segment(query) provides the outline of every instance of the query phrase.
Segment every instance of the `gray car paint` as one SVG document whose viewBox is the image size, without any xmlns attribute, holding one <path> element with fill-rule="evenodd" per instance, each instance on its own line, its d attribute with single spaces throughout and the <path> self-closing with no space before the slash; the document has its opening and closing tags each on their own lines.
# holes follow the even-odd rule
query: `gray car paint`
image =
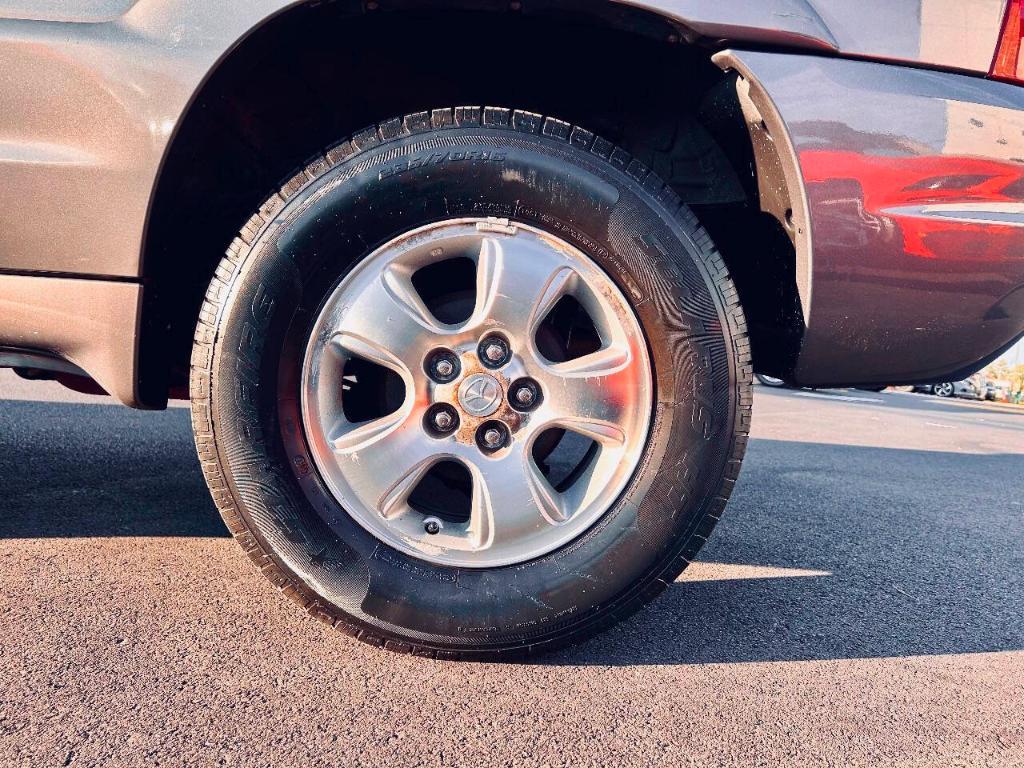
<svg viewBox="0 0 1024 768">
<path fill-rule="evenodd" d="M 142 244 L 151 196 L 173 132 L 200 84 L 218 61 L 240 39 L 271 16 L 294 4 L 285 0 L 250 0 L 228 3 L 199 0 L 5 0 L 0 3 L 0 147 L 0 269 L 130 277 L 140 276 Z M 689 36 L 833 50 L 852 55 L 888 57 L 984 71 L 989 67 L 1005 0 L 813 0 L 658 0 L 651 2 L 630 2 L 673 19 Z M 940 25 L 944 13 L 961 13 L 970 7 L 970 24 Z M 970 53 L 977 47 L 988 52 L 988 61 Z"/>
<path fill-rule="evenodd" d="M 234 4 L 197 0 L 0 0 L 0 239 L 0 296 L 24 305 L 3 314 L 0 344 L 18 344 L 67 356 L 124 402 L 136 404 L 135 346 L 137 342 L 139 286 L 133 285 L 127 302 L 120 297 L 141 276 L 141 255 L 152 193 L 175 130 L 198 88 L 223 56 L 251 31 L 292 4 L 284 0 L 248 0 Z M 670 18 L 685 39 L 780 46 L 985 72 L 996 43 L 1005 0 L 761 0 L 654 0 L 628 3 Z M 55 280 L 45 274 L 62 274 L 61 297 L 81 296 L 96 326 L 53 327 L 65 313 L 46 298 Z M 758 98 L 764 104 L 798 95 L 765 91 Z M 812 85 L 798 97 L 807 97 L 811 110 L 822 101 Z M 18 287 L 11 282 L 18 273 L 41 275 Z M 813 277 L 807 252 L 804 270 L 807 282 Z M 106 336 L 96 331 L 100 327 L 121 330 Z M 863 89 L 870 93 L 870 69 Z"/>
<path fill-rule="evenodd" d="M 1005 0 L 766 0 L 720 0 L 710 3 L 705 0 L 626 0 L 629 4 L 664 13 L 697 35 L 726 42 L 744 42 L 818 49 L 853 56 L 933 65 L 979 72 L 989 71 L 1006 4 Z"/>
<path fill-rule="evenodd" d="M 89 374 L 105 391 L 122 403 L 138 406 L 136 331 L 142 304 L 142 286 L 133 283 L 75 279 L 62 277 L 0 274 L 0 364 L 6 365 L 6 347 L 55 355 Z M 66 370 L 66 366 L 52 365 L 44 356 L 30 364 L 15 361 L 19 365 L 59 371 Z"/>
</svg>

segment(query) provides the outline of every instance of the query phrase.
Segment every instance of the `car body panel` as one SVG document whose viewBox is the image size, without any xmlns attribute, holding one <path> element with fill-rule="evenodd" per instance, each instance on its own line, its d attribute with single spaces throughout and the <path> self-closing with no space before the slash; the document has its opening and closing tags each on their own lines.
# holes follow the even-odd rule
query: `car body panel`
<svg viewBox="0 0 1024 768">
<path fill-rule="evenodd" d="M 265 20 L 295 4 L 294 0 L 248 0 L 236 4 L 194 0 L 3 0 L 0 4 L 0 95 L 6 108 L 0 112 L 0 213 L 0 232 L 0 269 L 130 277 L 141 276 L 146 220 L 161 165 L 175 129 L 200 86 L 222 56 Z M 945 52 L 941 65 L 987 70 L 992 60 L 982 61 L 964 40 L 978 40 L 981 47 L 994 52 L 1004 0 L 870 0 L 875 13 L 851 14 L 844 0 L 720 0 L 663 0 L 639 3 L 629 4 L 664 15 L 696 35 L 706 38 L 832 50 L 853 55 L 890 55 L 910 61 L 928 62 L 921 53 L 934 47 Z M 967 22 L 946 26 L 926 23 L 965 4 L 974 9 Z M 885 41 L 877 51 L 863 42 L 871 40 Z M 948 45 L 936 46 L 925 41 L 942 38 Z"/>
<path fill-rule="evenodd" d="M 46 21 L 0 20 L 0 128 L 0 269 L 139 278 L 147 218 L 159 171 L 176 126 L 204 78 L 238 39 L 287 4 L 276 0 L 249 0 L 244 3 L 188 2 L 181 0 L 139 0 L 114 20 L 90 23 Z"/>
<path fill-rule="evenodd" d="M 76 23 L 96 23 L 114 20 L 128 13 L 140 0 L 61 0 L 0 0 L 0 18 L 42 21 L 60 21 Z"/>
<path fill-rule="evenodd" d="M 803 383 L 870 383 L 927 378 L 973 364 L 1021 326 L 1019 199 L 979 182 L 974 192 L 995 195 L 977 201 L 964 195 L 898 196 L 885 189 L 856 192 L 856 186 L 895 184 L 872 160 L 875 155 L 923 159 L 913 173 L 957 175 L 956 159 L 971 156 L 1013 167 L 1021 160 L 1021 89 L 975 77 L 807 55 L 750 52 L 735 55 L 758 91 L 751 96 L 778 122 L 779 159 L 789 170 L 790 195 L 806 215 L 805 248 L 798 248 L 806 331 L 794 376 Z M 107 342 L 124 350 L 83 353 L 99 344 L 92 326 L 37 330 L 35 349 L 65 354 L 126 403 L 136 404 L 138 327 L 147 221 L 164 160 L 185 114 L 210 73 L 251 32 L 296 4 L 293 0 L 248 0 L 234 4 L 194 0 L 0 0 L 0 236 L 0 274 L 8 290 L 18 275 L 43 275 L 75 285 L 112 280 L 108 298 L 126 301 L 122 327 Z M 629 0 L 628 4 L 668 18 L 684 39 L 720 46 L 725 41 L 986 72 L 1006 0 L 755 0 Z M 0 347 L 24 340 L 30 320 L 53 317 L 48 293 L 33 282 L 30 294 L 22 297 L 17 328 L 5 317 L 0 329 Z M 847 169 L 843 183 L 821 177 L 832 162 Z M 945 130 L 973 118 L 988 126 L 979 132 Z M 856 302 L 866 302 L 872 311 L 850 322 Z M 879 281 L 898 280 L 896 296 Z M 896 235 L 911 233 L 909 252 Z M 939 354 L 944 346 L 970 352 Z M 83 306 L 90 312 L 102 305 L 92 300 Z"/>
<path fill-rule="evenodd" d="M 628 0 L 633 5 L 662 12 L 702 37 L 727 41 L 816 49 L 851 56 L 921 64 L 986 73 L 991 66 L 1006 5 L 1005 0 L 825 0 L 720 0 L 710 3 L 705 0 Z"/>
<path fill-rule="evenodd" d="M 1024 332 L 1024 88 L 977 78 L 842 59 L 757 52 L 732 52 L 718 57 L 719 64 L 736 68 L 768 93 L 796 153 L 808 208 L 811 295 L 804 297 L 805 332 L 796 365 L 788 378 L 802 386 L 930 381 L 973 370 Z"/>
</svg>

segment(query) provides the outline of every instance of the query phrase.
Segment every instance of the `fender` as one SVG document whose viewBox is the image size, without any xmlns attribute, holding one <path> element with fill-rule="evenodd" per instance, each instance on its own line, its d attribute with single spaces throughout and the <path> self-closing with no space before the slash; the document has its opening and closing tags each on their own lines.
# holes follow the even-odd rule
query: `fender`
<svg viewBox="0 0 1024 768">
<path fill-rule="evenodd" d="M 163 160 L 184 114 L 207 77 L 247 36 L 279 14 L 304 4 L 290 0 L 250 0 L 228 3 L 189 0 L 0 0 L 0 97 L 6 108 L 0 112 L 0 265 L 0 270 L 139 278 L 147 218 Z M 600 3 L 548 0 L 520 3 L 523 14 L 567 9 L 608 15 L 612 23 L 631 24 L 625 6 L 645 11 L 675 26 L 683 38 L 721 47 L 725 41 L 884 57 L 970 69 L 988 69 L 1005 0 L 865 0 L 875 11 L 841 0 L 625 0 Z M 475 7 L 507 10 L 506 3 L 388 0 L 364 5 L 379 12 L 410 7 Z M 353 13 L 365 12 L 362 3 L 349 2 Z M 948 24 L 950 14 L 963 18 L 960 26 Z"/>
<path fill-rule="evenodd" d="M 1024 88 L 996 81 L 869 62 L 810 56 L 732 50 L 714 57 L 719 66 L 738 71 L 740 87 L 750 89 L 754 112 L 744 109 L 758 155 L 761 206 L 778 217 L 779 205 L 791 205 L 793 223 L 786 227 L 796 247 L 804 327 L 799 353 L 786 379 L 803 386 L 912 384 L 963 379 L 999 355 L 1024 333 L 1024 93 Z M 766 162 L 760 145 L 779 150 L 779 162 Z M 778 203 L 778 187 L 790 190 L 789 202 Z"/>
</svg>

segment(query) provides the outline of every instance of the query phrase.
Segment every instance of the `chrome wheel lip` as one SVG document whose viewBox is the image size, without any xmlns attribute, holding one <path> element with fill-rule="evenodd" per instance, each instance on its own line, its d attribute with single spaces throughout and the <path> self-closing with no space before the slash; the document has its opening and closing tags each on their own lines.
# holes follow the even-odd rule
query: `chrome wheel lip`
<svg viewBox="0 0 1024 768">
<path fill-rule="evenodd" d="M 303 425 L 313 461 L 330 493 L 356 522 L 377 539 L 409 555 L 440 565 L 472 568 L 499 567 L 528 561 L 555 551 L 591 528 L 615 503 L 634 474 L 647 442 L 654 404 L 653 372 L 643 332 L 634 310 L 610 277 L 588 255 L 554 235 L 522 223 L 480 218 L 462 218 L 437 222 L 400 235 L 365 257 L 332 291 L 313 327 L 303 365 L 300 396 Z M 589 310 L 618 325 L 599 328 L 605 345 L 595 356 L 593 370 L 552 363 L 541 356 L 535 344 L 536 328 L 544 318 L 535 312 L 512 314 L 495 305 L 508 295 L 499 292 L 493 307 L 479 307 L 465 324 L 446 325 L 425 316 L 397 281 L 410 277 L 422 254 L 451 243 L 479 242 L 478 277 L 493 268 L 494 253 L 484 259 L 487 242 L 498 242 L 504 260 L 517 251 L 509 245 L 518 237 L 524 253 L 553 268 L 538 300 L 542 306 L 553 284 L 571 282 Z M 359 451 L 341 454 L 331 432 L 340 407 L 339 395 L 330 394 L 342 381 L 331 349 L 340 338 L 399 375 L 407 391 L 405 401 L 366 445 L 392 440 L 404 474 L 379 498 L 351 479 Z M 414 526 L 423 522 L 409 511 L 404 499 L 431 465 L 441 460 L 455 460 L 467 467 L 473 482 L 473 510 L 468 524 L 448 524 L 434 536 Z M 553 491 L 530 467 L 535 438 L 554 425 L 576 431 L 599 442 L 598 457 L 584 473 L 585 483 L 577 491 L 575 484 L 559 499 L 543 498 Z M 368 284 L 382 296 L 401 296 L 409 304 L 398 326 L 419 328 L 420 340 L 402 340 L 402 350 L 382 349 L 350 327 L 349 319 L 360 310 Z M 507 508 L 522 489 L 517 486 L 504 498 L 505 475 L 525 476 L 532 501 L 545 522 L 532 527 L 523 524 L 520 538 L 501 530 L 507 519 Z M 577 386 L 593 398 L 594 381 L 615 384 L 616 398 L 628 398 L 628 404 L 594 405 L 600 418 L 559 411 L 556 405 L 572 401 Z M 452 435 L 423 437 L 422 410 L 440 401 L 456 406 L 463 418 Z M 487 377 L 502 390 L 501 404 L 475 414 L 466 409 L 460 394 L 465 382 Z M 420 361 L 439 347 L 453 350 L 462 363 L 458 377 L 445 384 L 430 381 Z M 530 414 L 514 410 L 506 398 L 511 383 L 520 379 L 535 380 L 548 387 Z M 479 341 L 497 332 L 512 341 L 514 355 L 496 371 L 478 358 Z M 511 441 L 494 452 L 484 452 L 475 440 L 475 429 L 489 419 L 502 419 L 511 430 Z M 498 261 L 514 270 L 531 263 Z M 621 423 L 604 416 L 614 413 Z"/>
</svg>

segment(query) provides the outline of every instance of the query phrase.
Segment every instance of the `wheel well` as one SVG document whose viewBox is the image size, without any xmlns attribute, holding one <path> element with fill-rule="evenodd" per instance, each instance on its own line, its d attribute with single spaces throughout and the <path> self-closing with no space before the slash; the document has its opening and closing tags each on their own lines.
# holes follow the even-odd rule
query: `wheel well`
<svg viewBox="0 0 1024 768">
<path fill-rule="evenodd" d="M 143 398 L 152 406 L 186 385 L 191 340 L 202 297 L 226 246 L 260 203 L 312 155 L 368 125 L 396 115 L 458 104 L 492 104 L 530 110 L 585 126 L 619 144 L 661 176 L 695 210 L 724 254 L 747 312 L 757 370 L 778 371 L 791 340 L 777 330 L 792 326 L 791 312 L 796 295 L 792 247 L 776 220 L 759 210 L 753 150 L 737 101 L 733 78 L 710 62 L 711 50 L 683 42 L 678 30 L 663 18 L 620 5 L 589 2 L 510 13 L 521 4 L 488 3 L 494 10 L 418 10 L 363 12 L 346 2 L 298 6 L 272 19 L 239 44 L 209 76 L 183 117 L 167 155 L 154 196 L 143 255 L 146 289 L 140 357 Z"/>
</svg>

